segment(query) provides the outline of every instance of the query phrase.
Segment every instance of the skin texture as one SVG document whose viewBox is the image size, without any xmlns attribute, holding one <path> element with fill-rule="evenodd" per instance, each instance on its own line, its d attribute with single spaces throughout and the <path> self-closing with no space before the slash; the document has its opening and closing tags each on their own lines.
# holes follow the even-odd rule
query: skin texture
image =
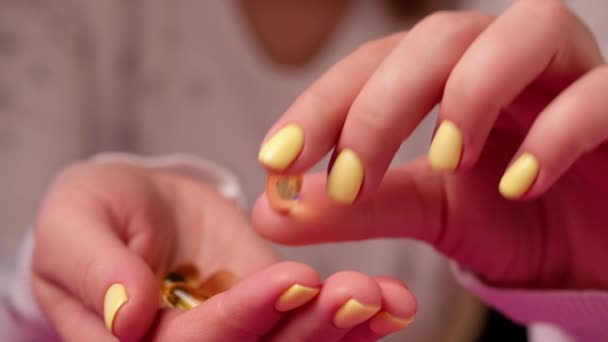
<svg viewBox="0 0 608 342">
<path fill-rule="evenodd" d="M 104 325 L 103 306 L 105 292 L 111 284 L 120 283 L 126 288 L 128 299 L 114 318 L 114 334 L 122 341 L 274 341 L 279 337 L 300 340 L 315 338 L 330 341 L 340 341 L 349 334 L 364 341 L 374 341 L 385 335 L 371 332 L 367 319 L 360 324 L 339 329 L 332 324 L 335 311 L 350 298 L 402 317 L 415 315 L 416 301 L 404 284 L 392 278 L 375 278 L 356 272 L 339 272 L 322 282 L 317 272 L 309 266 L 294 262 L 281 262 L 265 242 L 257 236 L 236 204 L 222 197 L 206 184 L 179 174 L 117 163 L 81 163 L 67 168 L 53 183 L 41 208 L 36 227 L 36 244 L 34 256 L 33 285 L 38 302 L 61 337 L 67 341 L 90 340 L 93 335 L 96 341 L 116 340 Z M 203 279 L 222 269 L 233 271 L 240 280 L 234 287 L 211 298 L 192 310 L 159 309 L 159 276 L 183 263 L 194 263 L 202 273 Z M 285 312 L 274 309 L 278 298 L 294 284 L 322 289 L 312 300 Z"/>
<path fill-rule="evenodd" d="M 327 174 L 307 175 L 300 202 L 287 216 L 273 211 L 262 194 L 254 210 L 254 226 L 263 236 L 282 243 L 298 245 L 332 241 L 356 240 L 380 237 L 415 238 L 428 243 L 493 285 L 551 289 L 607 289 L 608 275 L 602 268 L 608 260 L 605 209 L 608 205 L 608 150 L 605 142 L 608 135 L 607 97 L 608 71 L 593 36 L 580 20 L 557 0 L 524 0 L 516 2 L 498 17 L 474 12 L 438 12 L 423 20 L 409 31 L 368 43 L 340 62 L 303 93 L 269 131 L 268 137 L 285 124 L 297 124 L 304 130 L 305 144 L 297 159 L 283 172 L 290 175 L 304 172 L 331 150 L 352 149 L 362 161 L 366 177 L 354 204 L 337 204 L 327 196 Z M 432 169 L 426 156 L 392 169 L 387 168 L 397 149 L 429 111 L 441 102 L 439 121 L 450 120 L 462 133 L 463 147 L 457 168 L 450 173 Z M 534 155 L 540 169 L 531 186 L 519 198 L 507 199 L 498 190 L 499 183 L 508 166 L 523 153 Z"/>
</svg>

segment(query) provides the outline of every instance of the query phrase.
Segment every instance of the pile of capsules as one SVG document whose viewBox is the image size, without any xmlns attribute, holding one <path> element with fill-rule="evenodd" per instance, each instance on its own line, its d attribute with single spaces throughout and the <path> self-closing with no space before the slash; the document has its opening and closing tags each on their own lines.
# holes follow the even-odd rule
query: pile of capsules
<svg viewBox="0 0 608 342">
<path fill-rule="evenodd" d="M 232 272 L 225 270 L 219 271 L 203 281 L 200 278 L 198 270 L 194 265 L 183 265 L 168 273 L 161 281 L 160 288 L 161 301 L 164 307 L 189 310 L 194 308 L 209 298 L 213 296 L 229 289 L 237 282 L 237 278 Z"/>
</svg>

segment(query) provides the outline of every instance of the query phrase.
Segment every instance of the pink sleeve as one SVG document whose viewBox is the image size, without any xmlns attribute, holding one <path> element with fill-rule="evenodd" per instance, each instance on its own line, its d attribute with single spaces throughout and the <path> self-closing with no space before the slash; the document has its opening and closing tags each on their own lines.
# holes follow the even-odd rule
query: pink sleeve
<svg viewBox="0 0 608 342">
<path fill-rule="evenodd" d="M 608 291 L 578 290 L 537 290 L 496 288 L 486 285 L 470 273 L 454 266 L 454 271 L 461 285 L 476 295 L 487 304 L 495 308 L 514 321 L 531 327 L 533 342 L 558 342 L 567 341 L 594 342 L 608 340 L 608 325 L 606 321 L 608 317 Z"/>
<path fill-rule="evenodd" d="M 0 267 L 0 341 L 56 341 L 60 340 L 43 315 L 34 298 L 30 284 L 31 264 L 34 246 L 33 232 L 31 230 L 20 248 L 14 264 L 7 267 Z M 227 198 L 235 201 L 242 207 L 246 206 L 245 197 L 237 178 L 228 170 L 212 162 L 193 156 L 181 154 L 175 154 L 157 157 L 143 157 L 122 153 L 104 153 L 94 157 L 93 161 L 101 163 L 108 162 L 118 162 L 134 164 L 153 169 L 164 169 L 197 179 L 208 184 L 213 185 L 220 194 Z"/>
<path fill-rule="evenodd" d="M 34 242 L 31 230 L 26 237 L 20 249 L 16 259 L 16 263 L 10 267 L 6 267 L 0 270 L 0 325 L 1 339 L 8 341 L 58 341 L 60 340 L 47 323 L 36 303 L 31 288 L 30 278 L 31 262 Z"/>
</svg>

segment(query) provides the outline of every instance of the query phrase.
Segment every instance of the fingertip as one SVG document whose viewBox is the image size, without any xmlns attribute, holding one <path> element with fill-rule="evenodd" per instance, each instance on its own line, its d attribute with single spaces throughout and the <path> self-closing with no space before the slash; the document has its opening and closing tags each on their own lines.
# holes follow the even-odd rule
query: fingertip
<svg viewBox="0 0 608 342">
<path fill-rule="evenodd" d="M 312 286 L 317 286 L 320 282 L 320 277 L 317 271 L 309 265 L 300 262 L 292 261 L 284 261 L 271 266 L 268 270 L 268 272 L 279 275 L 277 278 L 278 282 L 283 284 L 297 281 L 302 282 L 302 281 Z"/>
<path fill-rule="evenodd" d="M 252 221 L 253 227 L 258 234 L 263 237 L 274 242 L 281 243 L 288 243 L 289 239 L 288 238 L 290 234 L 288 234 L 290 227 L 285 224 L 284 213 L 277 212 L 270 204 L 268 198 L 265 194 L 262 194 L 256 201 L 252 210 Z"/>
<path fill-rule="evenodd" d="M 109 277 L 104 295 L 103 304 L 104 320 L 107 328 L 111 333 L 122 341 L 139 341 L 146 335 L 152 324 L 157 312 L 159 305 L 159 294 L 158 281 L 152 272 L 143 261 L 139 260 L 141 263 L 140 267 L 132 267 L 122 272 L 118 271 L 114 276 Z"/>
<path fill-rule="evenodd" d="M 320 296 L 320 302 L 323 302 L 326 306 L 325 310 L 333 312 L 333 322 L 334 326 L 341 329 L 353 327 L 371 318 L 380 310 L 382 303 L 382 294 L 380 288 L 374 279 L 362 273 L 351 271 L 342 271 L 331 276 L 325 281 L 323 290 Z"/>
<path fill-rule="evenodd" d="M 309 266 L 298 262 L 288 261 L 274 264 L 243 279 L 228 290 L 210 298 L 201 305 L 189 311 L 179 318 L 185 321 L 202 322 L 208 325 L 205 329 L 206 336 L 214 340 L 229 341 L 252 341 L 267 335 L 285 317 L 287 313 L 309 302 L 318 294 L 320 287 L 320 278 L 317 272 Z M 200 329 L 196 325 L 183 330 L 189 334 Z"/>
<path fill-rule="evenodd" d="M 256 201 L 252 211 L 252 220 L 254 229 L 263 237 L 275 242 L 288 245 L 300 245 L 323 240 L 323 234 L 328 232 L 323 227 L 332 223 L 339 211 L 340 206 L 329 199 L 325 192 L 325 175 L 317 174 L 306 176 L 300 193 L 297 199 L 293 200 L 288 210 L 277 210 L 275 205 L 271 205 L 271 197 L 264 192 Z"/>
<path fill-rule="evenodd" d="M 391 277 L 375 277 L 381 289 L 383 297 L 383 309 L 398 317 L 405 318 L 413 317 L 416 314 L 418 307 L 417 299 L 408 287 L 403 282 Z"/>
<path fill-rule="evenodd" d="M 258 160 L 262 165 L 271 170 L 278 171 L 282 171 L 288 168 L 299 156 L 304 146 L 305 138 L 304 129 L 298 124 L 290 123 L 285 125 L 273 132 L 260 148 L 258 156 Z"/>
<path fill-rule="evenodd" d="M 263 270 L 255 273 L 244 279 L 235 285 L 231 290 L 224 293 L 224 300 L 227 306 L 243 306 L 246 302 L 250 312 L 255 312 L 261 310 L 267 311 L 265 305 L 272 303 L 270 306 L 281 311 L 288 311 L 294 308 L 293 302 L 302 301 L 304 296 L 312 298 L 316 293 L 315 289 L 319 289 L 321 281 L 318 272 L 310 266 L 299 262 L 291 261 L 286 261 L 274 264 Z M 251 300 L 251 292 L 256 293 L 255 300 Z M 289 305 L 292 308 L 286 309 Z"/>
<path fill-rule="evenodd" d="M 411 324 L 417 311 L 417 303 L 416 299 L 406 285 L 396 279 L 387 277 L 375 277 L 382 291 L 383 297 L 382 309 L 373 317 L 369 320 L 369 329 L 375 334 L 379 336 L 385 336 L 404 329 Z"/>
<path fill-rule="evenodd" d="M 276 269 L 272 271 L 286 278 L 276 280 L 282 282 L 278 287 L 280 292 L 274 304 L 274 308 L 280 312 L 288 312 L 304 305 L 313 299 L 319 294 L 321 286 L 321 281 L 318 272 L 311 267 L 305 264 L 291 261 L 287 261 L 275 265 Z"/>
</svg>

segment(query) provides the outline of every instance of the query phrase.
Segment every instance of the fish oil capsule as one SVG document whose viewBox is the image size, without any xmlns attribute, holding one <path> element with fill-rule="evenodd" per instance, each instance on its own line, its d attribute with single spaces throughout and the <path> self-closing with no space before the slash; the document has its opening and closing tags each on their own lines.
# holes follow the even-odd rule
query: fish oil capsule
<svg viewBox="0 0 608 342">
<path fill-rule="evenodd" d="M 195 288 L 182 283 L 175 283 L 170 285 L 165 286 L 162 296 L 165 305 L 169 307 L 185 310 L 189 310 L 194 308 L 208 298 Z"/>
<path fill-rule="evenodd" d="M 292 207 L 300 198 L 300 193 L 303 182 L 303 175 L 274 175 L 272 174 L 268 176 L 265 190 L 271 205 L 275 210 L 283 212 L 289 211 Z"/>
<path fill-rule="evenodd" d="M 233 272 L 226 270 L 220 270 L 212 275 L 203 282 L 199 287 L 200 292 L 208 298 L 218 294 L 226 291 L 233 287 L 238 281 L 237 276 Z"/>
<path fill-rule="evenodd" d="M 194 308 L 207 298 L 201 291 L 198 291 L 199 279 L 199 274 L 196 267 L 188 264 L 189 265 L 183 265 L 170 272 L 162 279 L 160 291 L 161 295 L 161 299 L 165 306 L 187 310 Z"/>
<path fill-rule="evenodd" d="M 160 287 L 160 292 L 162 304 L 166 307 L 188 310 L 194 308 L 207 299 L 215 295 L 230 289 L 238 280 L 237 276 L 229 270 L 220 270 L 209 277 L 204 281 L 200 280 L 198 269 L 192 265 L 182 265 L 167 274 L 162 280 Z"/>
</svg>

